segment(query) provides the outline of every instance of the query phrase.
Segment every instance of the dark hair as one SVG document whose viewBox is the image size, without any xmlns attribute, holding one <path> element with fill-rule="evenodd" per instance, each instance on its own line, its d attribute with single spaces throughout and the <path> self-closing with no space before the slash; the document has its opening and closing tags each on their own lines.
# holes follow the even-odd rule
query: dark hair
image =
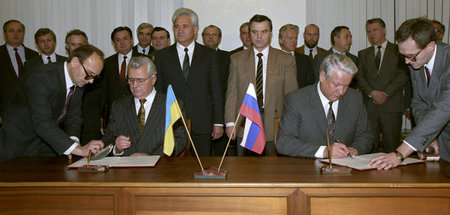
<svg viewBox="0 0 450 215">
<path fill-rule="evenodd" d="M 223 37 L 222 36 L 222 33 L 220 28 L 214 25 L 210 25 L 208 26 L 203 29 L 202 35 L 203 37 L 204 31 L 208 28 L 216 28 L 219 32 L 219 38 Z"/>
<path fill-rule="evenodd" d="M 13 22 L 17 22 L 18 23 L 22 26 L 23 30 L 24 31 L 25 31 L 25 27 L 24 24 L 17 20 L 13 20 L 15 19 L 12 20 L 8 20 L 8 21 L 4 23 L 3 27 L 3 31 L 6 32 L 6 27 L 9 23 Z"/>
<path fill-rule="evenodd" d="M 151 34 L 152 38 L 155 31 L 156 32 L 162 31 L 166 32 L 167 36 L 167 38 L 170 38 L 170 34 L 165 28 L 161 27 L 155 27 Z"/>
<path fill-rule="evenodd" d="M 335 40 L 334 42 L 334 37 L 339 37 L 342 30 L 342 29 L 346 29 L 348 30 L 350 29 L 346 26 L 338 26 L 334 28 L 331 33 L 330 37 L 332 46 L 334 46 Z"/>
<path fill-rule="evenodd" d="M 49 34 L 51 34 L 53 38 L 53 39 L 56 43 L 56 36 L 54 32 L 48 28 L 40 28 L 39 30 L 38 28 L 38 32 L 37 30 L 34 36 L 35 42 L 37 45 L 38 41 L 38 37 L 43 36 Z"/>
<path fill-rule="evenodd" d="M 111 40 L 114 41 L 114 37 L 116 33 L 124 30 L 128 32 L 131 39 L 132 38 L 133 38 L 131 29 L 129 27 L 125 26 L 121 26 L 116 28 L 115 28 L 111 34 Z"/>
<path fill-rule="evenodd" d="M 86 34 L 86 33 L 79 29 L 74 29 L 70 31 L 66 34 L 65 41 L 66 45 L 67 44 L 69 43 L 68 39 L 73 35 L 79 35 L 83 36 L 87 44 L 88 42 L 88 38 Z"/>
<path fill-rule="evenodd" d="M 403 22 L 395 33 L 395 38 L 398 43 L 402 42 L 406 40 L 410 37 L 415 41 L 420 49 L 424 48 L 432 41 L 436 41 L 437 37 L 435 32 L 435 28 L 430 20 L 423 18 L 416 18 L 414 19 L 410 19 Z"/>
<path fill-rule="evenodd" d="M 264 15 L 256 14 L 250 19 L 248 27 L 250 32 L 251 30 L 251 24 L 254 22 L 261 22 L 268 21 L 270 25 L 270 32 L 272 32 L 272 23 L 271 19 Z"/>
<path fill-rule="evenodd" d="M 366 27 L 371 24 L 376 23 L 381 23 L 379 24 L 383 27 L 381 28 L 385 28 L 386 26 L 384 21 L 380 18 L 372 18 L 374 19 L 370 19 L 366 21 Z"/>
<path fill-rule="evenodd" d="M 81 61 L 79 62 L 83 62 L 93 54 L 95 54 L 94 53 L 98 55 L 103 59 L 104 59 L 104 54 L 101 50 L 94 46 L 89 44 L 87 45 L 83 45 L 77 48 L 71 53 L 67 59 L 67 62 L 71 62 L 71 60 L 75 57 L 76 57 Z"/>
<path fill-rule="evenodd" d="M 436 20 L 432 20 L 432 22 L 439 25 L 440 27 L 439 32 L 442 34 L 446 33 L 445 32 L 445 26 L 440 22 Z"/>
</svg>

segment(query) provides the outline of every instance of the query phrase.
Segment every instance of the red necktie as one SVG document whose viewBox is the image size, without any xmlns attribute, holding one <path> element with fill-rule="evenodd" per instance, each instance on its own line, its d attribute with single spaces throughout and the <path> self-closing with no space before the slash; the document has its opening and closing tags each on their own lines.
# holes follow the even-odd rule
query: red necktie
<svg viewBox="0 0 450 215">
<path fill-rule="evenodd" d="M 424 67 L 426 74 L 427 88 L 429 86 L 429 82 L 430 82 L 431 75 L 428 68 L 426 66 Z"/>
<path fill-rule="evenodd" d="M 127 56 L 124 56 L 123 59 L 123 61 L 121 65 L 120 76 L 120 80 L 122 84 L 123 87 L 127 86 L 126 85 L 125 75 L 126 73 L 126 60 Z"/>
<path fill-rule="evenodd" d="M 17 48 L 14 48 L 16 61 L 17 61 L 18 69 L 18 76 L 19 78 L 22 77 L 23 73 L 23 64 Z"/>
<path fill-rule="evenodd" d="M 73 85 L 70 89 L 68 94 L 66 98 L 65 104 L 61 113 L 57 120 L 58 121 L 60 121 L 67 113 L 69 109 L 70 105 L 70 101 L 72 96 L 75 89 L 75 85 Z"/>
</svg>

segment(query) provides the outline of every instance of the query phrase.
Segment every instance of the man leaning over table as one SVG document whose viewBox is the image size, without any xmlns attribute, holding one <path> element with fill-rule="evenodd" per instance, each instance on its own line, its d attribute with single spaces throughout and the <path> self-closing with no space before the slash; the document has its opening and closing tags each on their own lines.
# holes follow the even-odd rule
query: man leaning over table
<svg viewBox="0 0 450 215">
<path fill-rule="evenodd" d="M 349 87 L 350 84 L 357 70 L 356 66 L 348 56 L 332 53 L 323 60 L 320 70 L 319 82 L 313 85 L 308 86 L 288 94 L 285 99 L 285 107 L 279 130 L 277 145 L 278 153 L 285 155 L 291 156 L 315 158 L 327 158 L 327 130 L 331 146 L 331 154 L 333 158 L 342 158 L 350 155 L 354 156 L 370 152 L 374 138 L 369 128 L 367 113 L 362 100 L 362 95 L 357 91 Z"/>
<path fill-rule="evenodd" d="M 442 43 L 436 42 L 436 36 L 434 27 L 431 21 L 423 18 L 418 18 L 405 21 L 398 29 L 395 36 L 399 46 L 399 50 L 409 65 L 413 90 L 413 97 L 411 105 L 414 118 L 416 121 L 416 126 L 411 132 L 403 141 L 396 151 L 373 159 L 368 164 L 379 169 L 389 169 L 398 166 L 401 162 L 405 158 L 415 151 L 419 152 L 419 157 L 424 159 L 423 152 L 429 152 L 430 147 L 434 148 L 436 153 L 444 160 L 450 161 L 450 124 L 449 126 L 450 115 L 450 46 Z"/>
</svg>

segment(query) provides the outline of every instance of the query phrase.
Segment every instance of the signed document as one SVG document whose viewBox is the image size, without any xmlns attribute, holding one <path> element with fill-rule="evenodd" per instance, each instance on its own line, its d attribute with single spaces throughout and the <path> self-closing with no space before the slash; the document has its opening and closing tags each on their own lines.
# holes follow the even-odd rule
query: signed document
<svg viewBox="0 0 450 215">
<path fill-rule="evenodd" d="M 386 154 L 384 153 L 371 153 L 373 154 L 368 154 L 356 156 L 353 157 L 353 159 L 349 157 L 345 158 L 342 158 L 332 159 L 332 164 L 349 167 L 353 169 L 360 170 L 364 170 L 377 169 L 374 167 L 372 167 L 368 165 L 368 164 L 371 159 Z M 413 158 L 406 158 L 402 163 L 401 161 L 400 165 L 404 165 L 421 163 L 425 162 L 425 161 Z M 329 163 L 329 159 L 321 159 L 320 161 L 325 163 Z"/>
<path fill-rule="evenodd" d="M 154 167 L 158 161 L 160 157 L 161 156 L 141 156 L 131 157 L 128 156 L 124 157 L 107 157 L 97 160 L 92 160 L 90 161 L 90 165 L 96 165 L 114 167 Z M 84 158 L 68 166 L 68 168 L 76 168 L 84 166 L 87 164 L 87 158 Z"/>
</svg>

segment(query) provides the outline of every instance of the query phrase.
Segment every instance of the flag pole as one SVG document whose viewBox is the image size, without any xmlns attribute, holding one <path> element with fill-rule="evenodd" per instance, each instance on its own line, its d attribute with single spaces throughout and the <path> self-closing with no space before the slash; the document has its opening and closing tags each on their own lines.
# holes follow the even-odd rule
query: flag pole
<svg viewBox="0 0 450 215">
<path fill-rule="evenodd" d="M 198 161 L 203 172 L 205 171 L 202 164 L 197 152 L 195 146 L 194 142 L 193 142 L 189 131 L 188 131 L 186 123 L 184 119 L 183 114 L 181 114 L 181 117 L 186 131 L 189 139 L 192 144 L 196 157 Z"/>
<path fill-rule="evenodd" d="M 237 123 L 238 120 L 241 114 L 239 113 L 236 119 L 235 123 L 233 127 L 232 132 L 230 136 L 226 147 L 221 160 L 218 170 L 219 173 L 225 156 L 230 143 L 232 138 L 231 138 L 233 135 L 234 134 Z"/>
</svg>

